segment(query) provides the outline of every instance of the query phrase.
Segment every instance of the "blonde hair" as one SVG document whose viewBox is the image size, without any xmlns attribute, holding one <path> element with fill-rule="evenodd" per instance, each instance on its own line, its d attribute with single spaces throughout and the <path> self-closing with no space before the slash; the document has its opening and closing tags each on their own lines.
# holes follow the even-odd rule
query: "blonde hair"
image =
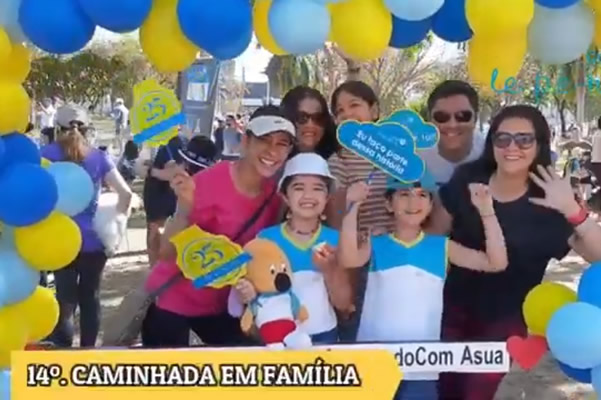
<svg viewBox="0 0 601 400">
<path fill-rule="evenodd" d="M 57 141 L 61 148 L 65 156 L 65 160 L 79 164 L 83 162 L 87 154 L 88 147 L 84 137 L 76 127 L 73 127 L 60 134 Z"/>
</svg>

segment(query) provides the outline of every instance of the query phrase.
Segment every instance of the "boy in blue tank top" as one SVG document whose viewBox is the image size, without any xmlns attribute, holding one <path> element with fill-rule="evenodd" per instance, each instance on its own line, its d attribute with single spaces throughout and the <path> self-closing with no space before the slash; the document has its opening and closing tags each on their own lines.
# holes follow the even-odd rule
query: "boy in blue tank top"
<svg viewBox="0 0 601 400">
<path fill-rule="evenodd" d="M 449 261 L 459 266 L 484 272 L 495 272 L 504 270 L 508 263 L 503 234 L 496 217 L 492 199 L 487 186 L 480 184 L 470 184 L 472 205 L 480 212 L 486 236 L 486 252 L 466 248 L 444 236 L 429 235 L 423 232 L 422 226 L 431 213 L 433 196 L 437 189 L 433 177 L 426 171 L 421 180 L 415 183 L 405 183 L 389 178 L 387 183 L 386 206 L 395 221 L 395 228 L 393 233 L 359 241 L 357 230 L 357 215 L 359 207 L 369 194 L 369 186 L 361 181 L 348 188 L 347 197 L 349 211 L 344 218 L 340 235 L 338 260 L 346 268 L 358 268 L 370 262 L 364 305 L 358 333 L 358 341 L 375 342 L 399 342 L 440 341 L 443 304 L 443 288 Z M 404 377 L 394 399 L 434 400 L 438 398 L 437 382 L 439 374 L 407 374 Z"/>
<path fill-rule="evenodd" d="M 333 189 L 334 179 L 329 170 L 326 160 L 314 153 L 301 153 L 289 160 L 279 183 L 279 191 L 289 209 L 285 222 L 265 229 L 258 234 L 259 238 L 267 239 L 276 243 L 289 259 L 293 275 L 293 287 L 301 302 L 308 310 L 309 318 L 300 327 L 311 336 L 313 344 L 330 344 L 338 341 L 336 309 L 345 312 L 351 305 L 351 291 L 347 271 L 338 265 L 336 258 L 336 250 L 339 238 L 339 232 L 322 224 L 322 219 L 329 196 Z"/>
</svg>

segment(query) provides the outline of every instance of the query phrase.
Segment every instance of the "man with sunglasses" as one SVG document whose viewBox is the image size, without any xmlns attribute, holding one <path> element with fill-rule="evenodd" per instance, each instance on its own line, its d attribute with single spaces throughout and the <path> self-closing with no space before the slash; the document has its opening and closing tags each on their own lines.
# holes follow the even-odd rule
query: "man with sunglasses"
<svg viewBox="0 0 601 400">
<path fill-rule="evenodd" d="M 430 94 L 427 104 L 431 122 L 436 125 L 440 133 L 440 137 L 437 147 L 422 151 L 421 155 L 435 179 L 438 185 L 447 183 L 453 174 L 454 170 L 461 164 L 475 160 L 482 154 L 484 148 L 485 136 L 475 134 L 477 115 L 479 108 L 479 101 L 477 92 L 472 86 L 465 82 L 456 80 L 447 80 L 438 85 Z"/>
</svg>

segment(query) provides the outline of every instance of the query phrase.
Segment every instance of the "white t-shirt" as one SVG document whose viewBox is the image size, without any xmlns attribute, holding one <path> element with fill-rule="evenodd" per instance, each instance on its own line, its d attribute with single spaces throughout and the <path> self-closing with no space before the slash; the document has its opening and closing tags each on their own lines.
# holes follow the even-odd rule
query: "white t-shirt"
<svg viewBox="0 0 601 400">
<path fill-rule="evenodd" d="M 50 128 L 54 127 L 55 123 L 56 109 L 51 105 L 46 108 L 43 108 L 40 112 L 40 124 L 42 129 L 46 128 Z"/>
<path fill-rule="evenodd" d="M 473 161 L 480 157 L 484 149 L 485 136 L 475 131 L 473 139 L 473 145 L 470 153 L 464 160 L 454 163 L 447 160 L 440 155 L 438 147 L 431 148 L 420 151 L 420 155 L 425 162 L 429 171 L 434 178 L 437 184 L 443 184 L 449 181 L 457 167 L 462 164 Z"/>
<path fill-rule="evenodd" d="M 591 161 L 594 163 L 601 163 L 601 131 L 597 129 L 592 139 L 592 146 L 593 146 L 591 154 Z"/>
</svg>

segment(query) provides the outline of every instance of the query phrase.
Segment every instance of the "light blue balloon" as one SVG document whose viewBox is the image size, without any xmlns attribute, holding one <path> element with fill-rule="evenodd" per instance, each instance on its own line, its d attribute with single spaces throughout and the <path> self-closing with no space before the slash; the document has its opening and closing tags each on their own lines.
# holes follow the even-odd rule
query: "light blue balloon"
<svg viewBox="0 0 601 400">
<path fill-rule="evenodd" d="M 536 4 L 534 18 L 528 28 L 528 49 L 530 54 L 542 62 L 549 64 L 564 64 L 576 60 L 586 53 L 593 40 L 595 25 L 595 18 L 591 9 L 581 1 L 571 6 L 559 9 L 549 8 Z"/>
<path fill-rule="evenodd" d="M 18 43 L 26 42 L 26 38 L 22 30 L 18 20 L 19 18 L 19 8 L 22 0 L 0 0 L 0 24 L 8 34 L 13 42 Z"/>
<path fill-rule="evenodd" d="M 597 395 L 601 400 L 601 365 L 598 366 L 592 370 L 591 375 L 593 388 L 595 389 Z"/>
<path fill-rule="evenodd" d="M 0 307 L 20 302 L 26 299 L 32 294 L 39 283 L 40 275 L 38 271 L 28 266 L 25 262 L 15 251 L 7 250 L 0 250 Z"/>
<path fill-rule="evenodd" d="M 10 400 L 11 396 L 10 395 L 10 388 L 11 378 L 10 371 L 8 370 L 0 370 L 0 400 Z"/>
<path fill-rule="evenodd" d="M 419 21 L 424 20 L 434 15 L 444 4 L 444 0 L 385 0 L 384 2 L 386 6 L 394 16 L 403 20 L 412 21 Z"/>
<path fill-rule="evenodd" d="M 57 210 L 69 216 L 74 216 L 84 211 L 90 204 L 94 198 L 95 188 L 92 179 L 85 169 L 75 163 L 69 162 L 54 162 L 47 169 L 49 173 L 53 176 L 58 188 L 58 201 L 56 207 Z"/>
<path fill-rule="evenodd" d="M 575 302 L 560 308 L 552 317 L 547 327 L 546 335 L 550 350 L 557 360 L 573 368 L 584 369 L 594 368 L 601 365 L 601 308 L 582 302 Z"/>
<path fill-rule="evenodd" d="M 14 229 L 13 227 L 7 225 L 3 225 L 0 234 L 0 250 L 11 250 L 15 248 Z"/>
<path fill-rule="evenodd" d="M 309 0 L 320 4 L 332 4 L 341 3 L 349 0 Z"/>
<path fill-rule="evenodd" d="M 328 37 L 330 31 L 331 21 L 330 13 L 325 5 L 310 1 L 302 0 L 275 0 L 272 4 L 268 17 L 269 21 L 269 27 L 275 41 L 282 49 L 291 54 L 307 54 L 312 53 L 323 47 Z"/>
</svg>

